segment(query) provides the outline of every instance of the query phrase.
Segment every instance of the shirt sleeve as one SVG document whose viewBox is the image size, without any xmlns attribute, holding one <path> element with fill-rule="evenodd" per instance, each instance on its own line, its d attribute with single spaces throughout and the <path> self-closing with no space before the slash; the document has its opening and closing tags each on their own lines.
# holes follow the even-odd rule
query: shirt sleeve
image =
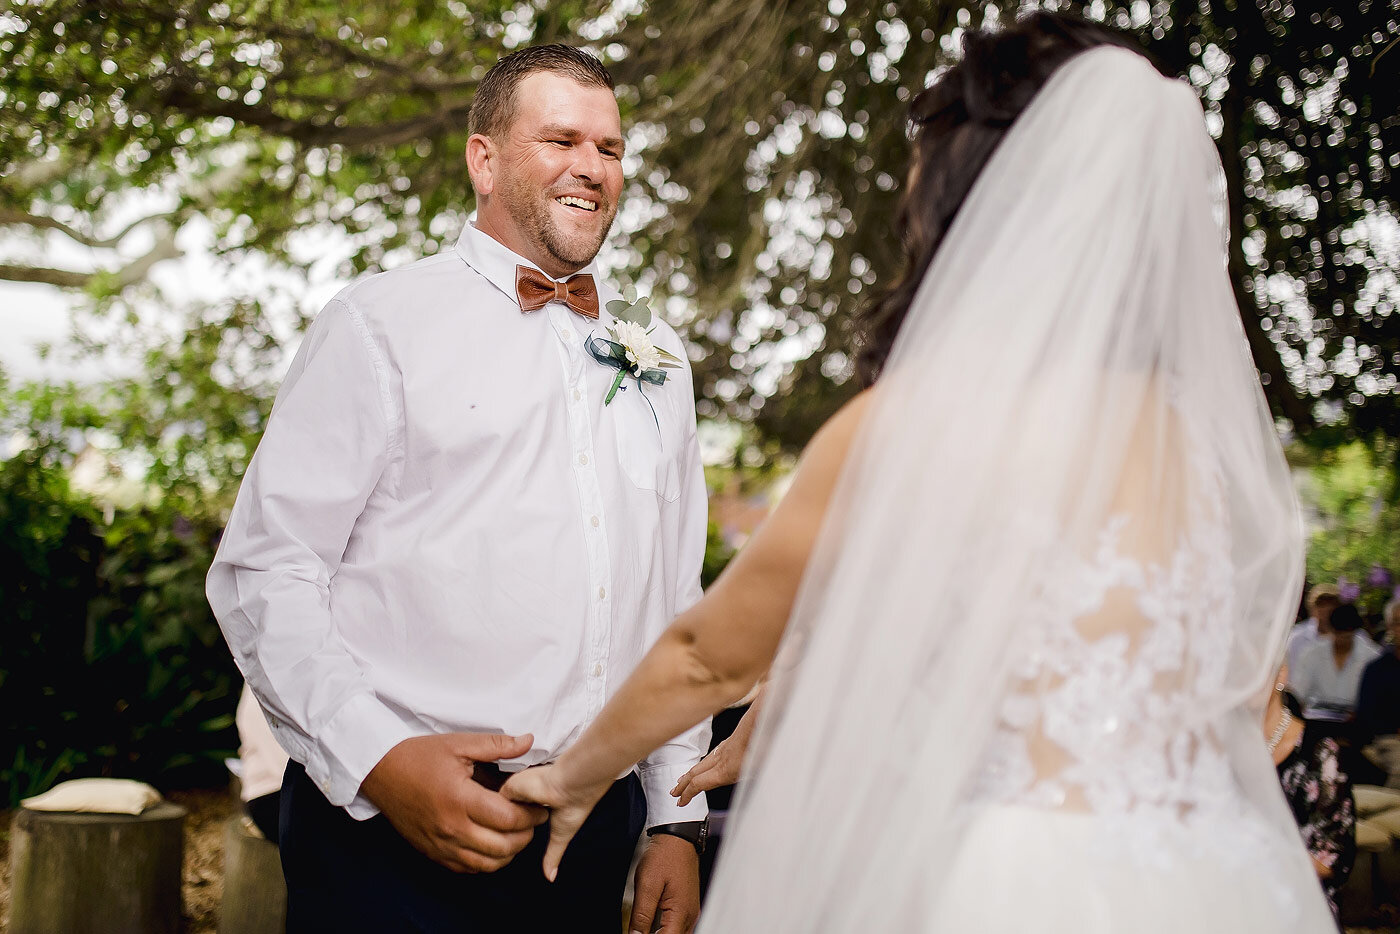
<svg viewBox="0 0 1400 934">
<path fill-rule="evenodd" d="M 671 583 L 677 615 L 692 607 L 702 596 L 701 577 L 708 527 L 708 499 L 696 427 L 692 393 L 686 442 L 681 453 L 681 491 L 675 505 L 679 510 L 679 537 L 675 579 Z M 667 823 L 703 820 L 709 814 L 705 794 L 699 794 L 683 808 L 669 792 L 680 778 L 704 757 L 710 743 L 711 723 L 708 719 L 660 747 L 642 761 L 639 768 L 648 807 L 647 828 Z M 689 381 L 690 371 L 688 364 L 684 371 Z"/>
<path fill-rule="evenodd" d="M 1314 688 L 1312 683 L 1311 670 L 1311 660 L 1313 653 L 1310 649 L 1302 652 L 1295 668 L 1290 671 L 1289 686 L 1300 704 L 1306 706 L 1312 702 Z"/>
<path fill-rule="evenodd" d="M 384 361 L 362 317 L 347 302 L 336 298 L 325 308 L 309 330 L 278 395 L 265 432 L 244 479 L 207 580 L 208 599 L 247 683 L 266 711 L 275 737 L 335 806 L 351 805 L 365 776 L 392 747 L 415 733 L 374 694 L 365 674 L 338 637 L 330 610 L 330 587 L 354 533 L 356 522 L 388 465 L 399 434 Z M 364 818 L 376 812 L 362 801 L 353 816 Z"/>
</svg>

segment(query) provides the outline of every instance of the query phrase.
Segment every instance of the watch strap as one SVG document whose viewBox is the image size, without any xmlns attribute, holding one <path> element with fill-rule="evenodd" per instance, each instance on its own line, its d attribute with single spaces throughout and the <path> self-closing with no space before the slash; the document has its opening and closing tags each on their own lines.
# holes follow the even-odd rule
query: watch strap
<svg viewBox="0 0 1400 934">
<path fill-rule="evenodd" d="M 679 837 L 694 845 L 698 854 L 704 854 L 708 838 L 708 819 L 697 821 L 690 821 L 661 824 L 648 828 L 647 833 L 648 837 L 660 834 L 665 834 Z"/>
</svg>

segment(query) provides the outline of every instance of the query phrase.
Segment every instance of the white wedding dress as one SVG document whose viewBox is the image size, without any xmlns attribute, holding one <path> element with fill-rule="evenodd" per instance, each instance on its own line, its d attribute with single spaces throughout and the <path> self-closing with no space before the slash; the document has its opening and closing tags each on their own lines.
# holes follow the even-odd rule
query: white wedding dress
<svg viewBox="0 0 1400 934">
<path fill-rule="evenodd" d="M 1060 69 L 1008 133 L 969 195 L 916 295 L 844 470 L 785 637 L 700 930 L 706 934 L 856 932 L 1015 934 L 1318 934 L 1336 929 L 1263 742 L 1259 720 L 1301 585 L 1302 529 L 1291 480 L 1240 324 L 1223 256 L 1223 176 L 1195 94 L 1123 49 L 1084 51 Z"/>
</svg>

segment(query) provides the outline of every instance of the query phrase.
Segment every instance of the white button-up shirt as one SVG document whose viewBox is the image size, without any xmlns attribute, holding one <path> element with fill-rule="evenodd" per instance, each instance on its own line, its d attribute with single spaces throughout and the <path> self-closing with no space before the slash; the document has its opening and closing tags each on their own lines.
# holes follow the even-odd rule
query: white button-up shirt
<svg viewBox="0 0 1400 934">
<path fill-rule="evenodd" d="M 532 265 L 468 223 L 454 251 L 361 280 L 333 298 L 310 328 L 276 400 L 266 432 L 249 466 L 208 579 L 208 596 L 237 662 L 266 711 L 277 739 L 332 802 L 363 819 L 377 811 L 357 790 L 368 772 L 398 742 L 416 735 L 456 731 L 535 735 L 532 751 L 502 767 L 517 768 L 552 760 L 577 739 L 672 619 L 698 600 L 708 512 L 688 362 L 659 386 L 627 380 L 608 407 L 603 402 L 617 371 L 593 360 L 584 343 L 613 320 L 605 303 L 619 296 L 590 265 L 600 293 L 600 321 L 582 318 L 557 301 L 523 315 L 514 292 L 516 265 Z M 648 803 L 648 825 L 703 818 L 702 798 L 680 809 L 668 790 L 702 756 L 709 737 L 708 722 L 671 741 L 638 765 Z M 684 347 L 670 327 L 657 321 L 653 341 L 684 360 Z"/>
<path fill-rule="evenodd" d="M 1287 643 L 1286 656 L 1290 671 L 1290 682 L 1294 683 L 1304 654 L 1317 644 L 1326 643 L 1330 648 L 1332 641 L 1330 634 L 1318 633 L 1318 620 L 1314 617 L 1310 617 L 1304 621 L 1295 625 L 1290 632 Z M 1356 630 L 1354 638 L 1357 645 L 1370 649 L 1376 649 L 1379 653 L 1379 648 L 1371 637 L 1364 630 Z"/>
<path fill-rule="evenodd" d="M 1372 640 L 1362 642 L 1359 634 L 1353 638 L 1353 645 L 1347 661 L 1341 669 L 1337 668 L 1334 660 L 1332 639 L 1326 635 L 1303 652 L 1296 669 L 1290 669 L 1290 683 L 1303 708 L 1303 718 L 1311 720 L 1342 720 L 1356 708 L 1361 678 L 1366 666 L 1382 653 Z"/>
</svg>

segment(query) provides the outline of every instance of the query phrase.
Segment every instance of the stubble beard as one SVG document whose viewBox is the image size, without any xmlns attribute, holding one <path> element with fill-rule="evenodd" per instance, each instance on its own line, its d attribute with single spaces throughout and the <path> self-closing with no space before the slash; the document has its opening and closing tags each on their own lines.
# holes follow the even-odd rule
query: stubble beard
<svg viewBox="0 0 1400 934">
<path fill-rule="evenodd" d="M 598 211 L 603 212 L 603 222 L 596 237 L 590 240 L 579 236 L 568 236 L 560 229 L 551 215 L 549 205 L 554 196 L 533 189 L 517 179 L 511 179 L 502 189 L 506 210 L 525 234 L 562 265 L 581 268 L 589 264 L 599 252 L 615 219 L 616 204 L 607 204 L 600 189 L 591 188 L 599 205 Z"/>
</svg>

